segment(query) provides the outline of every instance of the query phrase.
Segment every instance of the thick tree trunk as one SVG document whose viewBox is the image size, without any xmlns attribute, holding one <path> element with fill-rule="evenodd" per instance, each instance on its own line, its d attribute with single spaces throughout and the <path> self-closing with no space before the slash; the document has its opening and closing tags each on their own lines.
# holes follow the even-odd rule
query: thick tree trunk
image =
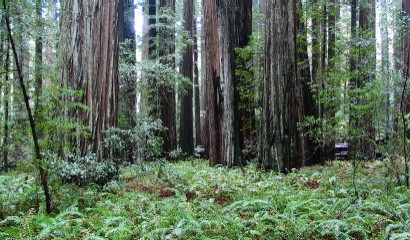
<svg viewBox="0 0 410 240">
<path fill-rule="evenodd" d="M 193 92 L 192 88 L 193 74 L 193 48 L 190 44 L 184 51 L 182 61 L 181 74 L 186 77 L 190 80 L 190 85 L 186 93 L 181 96 L 181 102 L 180 125 L 180 144 L 182 151 L 187 153 L 192 154 L 194 149 L 193 142 Z M 184 0 L 184 28 L 192 37 L 194 34 L 193 30 L 194 16 L 194 10 L 193 1 L 189 0 Z"/>
<path fill-rule="evenodd" d="M 210 166 L 214 166 L 223 163 L 221 157 L 222 141 L 221 137 L 222 133 L 222 105 L 223 99 L 221 86 L 219 58 L 217 11 L 216 0 L 203 0 L 204 21 L 203 28 L 204 41 L 205 67 L 204 72 L 205 70 L 204 80 L 205 84 L 204 95 L 205 114 L 207 133 L 207 139 L 205 147 L 206 152 L 209 157 Z"/>
<path fill-rule="evenodd" d="M 98 157 L 104 157 L 101 144 L 103 140 L 102 131 L 117 125 L 118 73 L 118 1 L 112 0 L 83 1 L 75 0 L 61 1 L 62 12 L 61 21 L 60 51 L 61 63 L 61 81 L 66 85 L 78 91 L 83 91 L 84 94 L 80 97 L 73 99 L 74 102 L 79 102 L 87 106 L 89 109 L 78 108 L 72 113 L 72 117 L 79 120 L 86 127 L 85 131 L 88 132 L 89 136 L 81 135 L 77 141 L 77 146 L 81 155 L 85 155 L 90 151 L 96 153 Z"/>
<path fill-rule="evenodd" d="M 223 84 L 222 87 L 224 99 L 223 100 L 223 111 L 222 154 L 222 162 L 230 167 L 243 165 L 242 148 L 242 139 L 240 129 L 241 125 L 241 121 L 239 113 L 239 94 L 237 88 L 238 84 L 238 80 L 235 75 L 236 64 L 235 63 L 235 52 L 234 54 L 235 45 L 241 42 L 249 41 L 249 37 L 241 36 L 242 31 L 241 27 L 246 27 L 239 21 L 241 12 L 240 8 L 237 9 L 233 6 L 240 6 L 241 4 L 234 0 L 221 0 L 216 2 L 218 3 L 219 29 L 219 55 L 221 70 L 221 80 Z"/>
<path fill-rule="evenodd" d="M 296 19 L 296 0 L 286 1 L 274 0 L 267 3 L 266 21 L 265 66 L 265 73 L 263 85 L 263 100 L 261 126 L 260 155 L 259 167 L 266 170 L 273 169 L 282 172 L 289 172 L 293 168 L 299 168 L 302 163 L 303 150 L 298 127 L 299 119 L 298 114 L 298 110 L 301 106 L 301 102 L 302 96 L 298 96 L 300 85 L 297 76 Z"/>
</svg>

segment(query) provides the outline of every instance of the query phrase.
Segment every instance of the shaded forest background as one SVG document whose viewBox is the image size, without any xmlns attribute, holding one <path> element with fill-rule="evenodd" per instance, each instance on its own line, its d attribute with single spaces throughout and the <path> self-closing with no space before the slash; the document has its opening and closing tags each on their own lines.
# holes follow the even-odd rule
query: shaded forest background
<svg viewBox="0 0 410 240">
<path fill-rule="evenodd" d="M 2 0 L 0 38 L 0 138 L 2 169 L 7 172 L 22 164 L 37 171 L 47 213 L 53 212 L 53 194 L 61 183 L 84 186 L 94 183 L 103 186 L 118 175 L 122 166 L 130 164 L 139 165 L 150 162 L 175 161 L 197 158 L 207 159 L 211 167 L 239 167 L 244 174 L 249 163 L 258 169 L 289 174 L 305 166 L 322 165 L 340 155 L 352 162 L 354 197 L 360 199 L 355 180 L 356 172 L 363 162 L 377 159 L 387 161 L 397 184 L 409 186 L 408 150 L 410 101 L 408 90 L 410 39 L 409 27 L 410 1 L 364 0 L 339 1 L 335 0 L 250 1 L 230 0 L 158 0 L 135 1 L 22 0 L 14 1 Z M 135 23 L 135 10 L 143 9 L 144 21 Z M 143 26 L 143 36 L 135 36 L 135 25 Z M 349 147 L 341 153 L 337 147 L 341 143 Z"/>
</svg>

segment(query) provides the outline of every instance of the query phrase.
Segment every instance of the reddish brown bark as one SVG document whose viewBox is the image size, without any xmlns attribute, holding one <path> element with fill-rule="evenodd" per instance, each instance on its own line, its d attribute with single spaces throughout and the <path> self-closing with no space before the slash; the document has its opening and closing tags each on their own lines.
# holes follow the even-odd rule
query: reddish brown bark
<svg viewBox="0 0 410 240">
<path fill-rule="evenodd" d="M 205 85 L 204 96 L 205 114 L 207 134 L 207 139 L 205 149 L 208 156 L 209 156 L 210 166 L 214 166 L 218 164 L 222 163 L 221 154 L 221 147 L 222 141 L 221 136 L 222 118 L 221 120 L 222 112 L 222 97 L 220 77 L 220 68 L 218 56 L 219 56 L 218 37 L 217 11 L 216 0 L 203 0 L 204 21 L 203 25 L 205 64 L 205 70 L 204 79 Z"/>
<path fill-rule="evenodd" d="M 118 1 L 112 0 L 83 1 L 75 0 L 62 1 L 61 32 L 60 40 L 61 74 L 61 79 L 63 84 L 84 93 L 81 97 L 76 97 L 73 101 L 86 105 L 89 109 L 78 108 L 71 113 L 72 117 L 77 119 L 86 127 L 85 131 L 88 132 L 89 136 L 81 135 L 76 142 L 80 153 L 84 155 L 90 152 L 95 152 L 99 158 L 103 156 L 101 144 L 103 139 L 102 131 L 117 125 L 118 73 Z"/>
<path fill-rule="evenodd" d="M 190 85 L 186 93 L 181 96 L 180 128 L 180 144 L 182 151 L 187 153 L 192 154 L 194 149 L 193 143 L 193 92 L 192 88 L 193 78 L 193 47 L 190 45 L 186 47 L 183 53 L 181 68 L 181 74 L 186 77 L 190 80 Z M 184 28 L 192 37 L 194 34 L 193 28 L 194 20 L 194 4 L 192 0 L 184 0 Z"/>
</svg>

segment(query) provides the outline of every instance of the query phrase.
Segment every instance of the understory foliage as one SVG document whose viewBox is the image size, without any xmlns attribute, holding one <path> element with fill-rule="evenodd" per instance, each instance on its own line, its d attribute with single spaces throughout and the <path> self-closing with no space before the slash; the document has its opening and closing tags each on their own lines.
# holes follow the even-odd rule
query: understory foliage
<svg viewBox="0 0 410 240">
<path fill-rule="evenodd" d="M 174 163 L 158 161 L 120 168 L 120 177 L 108 183 L 103 187 L 91 184 L 81 189 L 72 183 L 53 188 L 55 208 L 52 215 L 45 214 L 43 205 L 38 205 L 34 175 L 12 172 L 0 177 L 0 238 L 5 239 L 408 239 L 410 235 L 410 191 L 406 187 L 398 185 L 395 179 L 390 177 L 390 163 L 376 162 L 366 162 L 357 171 L 357 182 L 360 198 L 356 199 L 350 180 L 352 168 L 348 162 L 333 162 L 327 166 L 306 168 L 293 171 L 287 175 L 259 172 L 253 164 L 245 171 L 223 167 L 209 168 L 204 161 L 190 161 Z"/>
</svg>

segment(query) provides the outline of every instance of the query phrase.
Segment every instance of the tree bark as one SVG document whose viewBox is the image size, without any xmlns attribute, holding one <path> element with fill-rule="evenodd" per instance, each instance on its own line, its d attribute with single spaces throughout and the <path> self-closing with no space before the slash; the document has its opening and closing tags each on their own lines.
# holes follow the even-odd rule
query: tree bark
<svg viewBox="0 0 410 240">
<path fill-rule="evenodd" d="M 402 8 L 403 18 L 405 22 L 404 29 L 402 29 L 402 46 L 401 55 L 402 61 L 401 59 L 402 65 L 402 77 L 405 78 L 405 76 L 408 71 L 409 63 L 410 59 L 409 59 L 410 39 L 410 26 L 409 28 L 410 20 L 409 22 L 410 14 L 410 0 L 402 0 Z M 404 106 L 405 112 L 406 114 L 410 112 L 410 96 L 406 95 L 408 96 L 404 99 Z"/>
<path fill-rule="evenodd" d="M 42 35 L 43 31 L 42 14 L 42 0 L 36 0 L 36 12 L 38 31 L 38 36 L 36 37 L 35 46 L 35 72 L 34 76 L 36 85 L 36 99 L 37 97 L 36 104 L 36 110 L 40 103 L 39 99 L 41 95 L 42 87 L 43 83 L 42 82 L 42 67 L 43 59 L 42 55 L 43 47 L 43 40 Z"/>
<path fill-rule="evenodd" d="M 182 61 L 181 74 L 186 77 L 190 80 L 190 85 L 186 94 L 181 95 L 181 102 L 180 125 L 180 144 L 182 151 L 192 155 L 194 147 L 193 144 L 193 92 L 192 88 L 193 74 L 193 47 L 190 45 L 186 47 L 183 53 Z M 194 17 L 194 10 L 193 1 L 189 0 L 184 0 L 184 30 L 190 34 L 190 37 L 194 35 L 193 29 Z"/>
<path fill-rule="evenodd" d="M 193 28 L 194 32 L 193 38 L 194 44 L 193 43 L 194 64 L 194 97 L 195 109 L 194 113 L 195 117 L 195 140 L 196 144 L 195 145 L 197 146 L 202 144 L 201 127 L 201 117 L 200 110 L 201 112 L 200 101 L 200 95 L 199 78 L 200 78 L 199 74 L 198 61 L 198 44 L 197 29 L 197 25 L 195 19 Z"/>
<path fill-rule="evenodd" d="M 388 12 L 386 0 L 380 0 L 381 11 L 382 11 L 380 23 L 381 45 L 381 76 L 385 86 L 385 102 L 384 106 L 385 112 L 385 117 L 383 126 L 387 137 L 391 133 L 392 129 L 392 125 L 391 108 L 391 104 L 390 100 L 391 96 L 390 70 L 390 52 L 389 48 L 390 46 L 390 42 L 388 28 L 388 24 L 389 20 L 387 16 Z"/>
<path fill-rule="evenodd" d="M 259 155 L 259 167 L 266 170 L 271 169 L 282 172 L 288 172 L 292 169 L 301 167 L 302 162 L 303 151 L 300 139 L 301 132 L 298 129 L 298 110 L 301 106 L 301 102 L 302 96 L 298 96 L 300 85 L 297 76 L 296 19 L 296 0 L 286 1 L 274 0 L 267 3 L 266 22 L 265 63 L 263 89 L 263 100 L 261 124 L 261 134 Z"/>
<path fill-rule="evenodd" d="M 108 128 L 117 126 L 118 72 L 118 54 L 119 50 L 118 37 L 118 1 L 112 0 L 83 1 L 77 0 L 61 1 L 62 12 L 61 21 L 60 41 L 61 73 L 60 78 L 64 85 L 68 86 L 75 90 L 84 92 L 83 96 L 74 98 L 72 102 L 78 102 L 85 105 L 90 109 L 78 108 L 72 112 L 71 117 L 78 120 L 86 127 L 85 131 L 88 132 L 88 137 L 81 133 L 77 142 L 77 146 L 81 155 L 85 155 L 90 151 L 97 154 L 97 158 L 104 157 L 103 150 L 101 144 L 103 140 L 102 132 Z"/>
<path fill-rule="evenodd" d="M 219 37 L 219 54 L 223 95 L 223 109 L 222 156 L 222 162 L 229 167 L 236 166 L 241 166 L 244 164 L 242 154 L 241 121 L 239 113 L 239 94 L 237 88 L 238 84 L 238 80 L 235 75 L 236 64 L 235 61 L 236 60 L 234 50 L 236 45 L 242 44 L 246 41 L 249 41 L 249 37 L 241 36 L 243 24 L 240 21 L 241 15 L 240 2 L 233 0 L 217 0 L 219 21 L 218 29 L 220 34 Z M 238 7 L 236 10 L 234 6 Z"/>
<path fill-rule="evenodd" d="M 8 172 L 9 164 L 8 160 L 9 136 L 9 115 L 10 89 L 9 76 L 10 50 L 9 44 L 7 41 L 7 47 L 5 51 L 6 58 L 5 59 L 4 63 L 5 79 L 3 89 L 4 99 L 3 97 L 4 119 L 4 133 L 2 145 L 3 155 L 3 167 L 5 172 Z M 2 51 L 1 51 L 3 54 L 3 47 L 4 45 L 2 41 Z"/>
<path fill-rule="evenodd" d="M 221 156 L 222 142 L 221 136 L 222 134 L 222 105 L 223 99 L 221 85 L 219 55 L 217 12 L 216 0 L 203 0 L 204 21 L 203 32 L 204 38 L 205 70 L 204 81 L 205 83 L 204 98 L 206 126 L 207 132 L 207 139 L 205 147 L 206 153 L 209 157 L 209 162 L 210 166 L 214 166 L 218 164 L 223 164 Z"/>
</svg>

